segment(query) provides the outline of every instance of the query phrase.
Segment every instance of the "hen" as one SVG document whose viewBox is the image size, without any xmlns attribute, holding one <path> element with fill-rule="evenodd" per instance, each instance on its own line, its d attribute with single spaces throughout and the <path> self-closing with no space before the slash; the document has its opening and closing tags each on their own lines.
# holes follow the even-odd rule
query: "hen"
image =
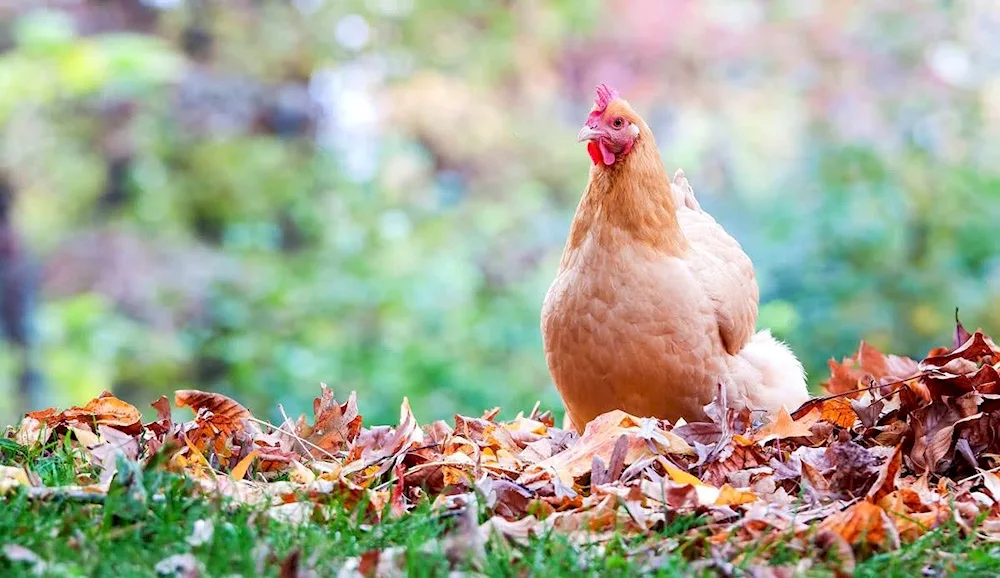
<svg viewBox="0 0 1000 578">
<path fill-rule="evenodd" d="M 723 386 L 730 405 L 772 413 L 783 405 L 793 410 L 809 398 L 803 368 L 790 349 L 765 330 L 755 333 L 759 295 L 752 263 L 739 244 L 700 206 L 681 170 L 669 180 L 650 128 L 613 89 L 600 85 L 594 107 L 577 139 L 585 142 L 593 164 L 587 186 L 575 214 L 558 273 L 547 294 L 542 308 L 541 325 L 548 368 L 577 430 L 599 414 L 618 408 L 638 416 L 694 421 L 705 419 L 704 408 Z"/>
</svg>

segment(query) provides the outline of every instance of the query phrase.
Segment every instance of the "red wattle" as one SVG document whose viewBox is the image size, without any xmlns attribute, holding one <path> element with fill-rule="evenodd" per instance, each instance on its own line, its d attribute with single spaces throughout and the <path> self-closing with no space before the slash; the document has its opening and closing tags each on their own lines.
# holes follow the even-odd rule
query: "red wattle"
<svg viewBox="0 0 1000 578">
<path fill-rule="evenodd" d="M 602 154 L 596 141 L 592 140 L 587 143 L 587 151 L 594 165 L 600 164 L 602 158 Z"/>
<path fill-rule="evenodd" d="M 606 166 L 610 166 L 614 164 L 616 160 L 615 154 L 611 152 L 607 145 L 603 140 L 598 140 L 598 147 L 601 153 L 603 162 Z"/>
</svg>

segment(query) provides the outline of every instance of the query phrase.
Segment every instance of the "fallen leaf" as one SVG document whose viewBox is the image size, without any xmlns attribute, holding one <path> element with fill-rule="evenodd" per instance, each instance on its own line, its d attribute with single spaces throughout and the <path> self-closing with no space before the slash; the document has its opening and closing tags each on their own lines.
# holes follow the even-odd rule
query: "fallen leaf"
<svg viewBox="0 0 1000 578">
<path fill-rule="evenodd" d="M 1000 476 L 993 472 L 987 471 L 979 471 L 983 479 L 984 486 L 994 499 L 1000 501 Z"/>
<path fill-rule="evenodd" d="M 37 419 L 33 417 L 28 416 L 23 418 L 18 428 L 14 438 L 15 442 L 22 446 L 29 447 L 36 445 L 44 445 L 48 440 L 52 433 L 52 429 L 45 421 Z"/>
<path fill-rule="evenodd" d="M 162 396 L 150 405 L 156 410 L 157 416 L 156 420 L 146 425 L 146 427 L 153 431 L 155 435 L 163 435 L 169 431 L 172 425 L 170 404 L 166 396 Z"/>
<path fill-rule="evenodd" d="M 898 474 L 902 464 L 902 446 L 897 446 L 880 471 L 879 475 L 867 494 L 869 500 L 876 504 L 880 504 L 884 498 L 894 491 L 896 487 Z"/>
<path fill-rule="evenodd" d="M 623 464 L 627 465 L 639 459 L 653 454 L 645 440 L 641 439 L 637 434 L 641 420 L 620 410 L 616 410 L 597 417 L 587 424 L 583 435 L 568 449 L 528 468 L 528 472 L 539 470 L 555 472 L 565 485 L 572 487 L 575 479 L 590 472 L 594 455 L 610 457 L 621 435 L 627 435 L 628 447 Z"/>
<path fill-rule="evenodd" d="M 0 465 L 0 495 L 6 495 L 10 490 L 22 486 L 30 486 L 30 481 L 24 468 L 18 467 Z"/>
<path fill-rule="evenodd" d="M 78 442 L 86 448 L 91 448 L 101 443 L 100 437 L 89 428 L 79 427 L 70 424 L 69 428 Z"/>
<path fill-rule="evenodd" d="M 248 454 L 231 470 L 230 474 L 232 478 L 237 480 L 244 479 L 254 459 L 255 459 L 261 454 L 260 450 L 253 450 Z"/>
<path fill-rule="evenodd" d="M 955 313 L 955 323 L 956 325 L 953 338 L 953 345 L 952 350 L 956 350 L 971 339 L 972 335 L 965 329 L 959 320 L 959 311 L 956 306 Z"/>
<path fill-rule="evenodd" d="M 63 422 L 80 422 L 88 425 L 92 423 L 116 428 L 131 434 L 137 434 L 141 428 L 141 414 L 137 408 L 115 397 L 108 392 L 104 392 L 100 397 L 92 400 L 82 407 L 75 407 L 68 409 L 60 415 Z"/>
<path fill-rule="evenodd" d="M 720 489 L 719 494 L 715 501 L 715 505 L 739 505 L 756 502 L 759 498 L 752 491 L 738 490 L 728 484 L 724 484 Z"/>
<path fill-rule="evenodd" d="M 268 516 L 277 521 L 294 525 L 300 525 L 305 523 L 310 520 L 314 512 L 314 508 L 313 504 L 306 502 L 294 502 L 268 508 L 267 512 Z"/>
<path fill-rule="evenodd" d="M 341 404 L 336 401 L 332 391 L 323 384 L 321 390 L 321 396 L 315 399 L 313 405 L 315 418 L 314 425 L 302 428 L 298 435 L 307 440 L 310 449 L 315 448 L 329 452 L 341 449 L 348 443 L 356 439 L 361 430 L 362 418 L 358 411 L 355 391 L 351 393 L 346 402 Z"/>
<path fill-rule="evenodd" d="M 705 485 L 698 478 L 671 465 L 665 465 L 664 468 L 672 481 L 682 484 L 694 485 L 692 486 Z"/>
<path fill-rule="evenodd" d="M 97 427 L 100 433 L 99 444 L 89 449 L 97 464 L 106 471 L 108 478 L 117 471 L 117 460 L 121 457 L 130 461 L 137 461 L 139 454 L 139 444 L 136 438 L 118 429 L 101 424 Z"/>
<path fill-rule="evenodd" d="M 853 410 L 861 421 L 864 427 L 874 428 L 880 417 L 885 404 L 882 400 L 871 401 L 866 404 L 854 400 L 850 400 L 850 405 Z M 851 426 L 842 426 L 846 428 Z"/>
<path fill-rule="evenodd" d="M 501 517 L 493 516 L 486 520 L 479 528 L 480 533 L 488 536 L 492 534 L 517 542 L 526 543 L 529 537 L 540 528 L 539 520 L 532 516 L 528 516 L 516 521 L 510 521 Z"/>
<path fill-rule="evenodd" d="M 48 424 L 50 426 L 57 424 L 62 420 L 61 415 L 56 408 L 52 407 L 43 410 L 30 412 L 25 415 L 26 418 L 30 418 L 37 421 Z"/>
<path fill-rule="evenodd" d="M 851 545 L 866 544 L 878 547 L 899 548 L 899 540 L 894 526 L 883 509 L 876 505 L 866 501 L 860 501 L 841 512 L 836 513 L 819 524 L 820 530 L 828 530 L 836 533 Z"/>
<path fill-rule="evenodd" d="M 206 392 L 195 390 L 177 390 L 175 394 L 175 406 L 180 407 L 190 407 L 196 414 L 202 410 L 210 412 L 216 415 L 225 417 L 235 421 L 252 417 L 251 412 L 245 407 L 234 400 L 222 394 Z"/>
<path fill-rule="evenodd" d="M 856 354 L 839 362 L 831 359 L 827 362 L 832 376 L 820 385 L 832 394 L 842 394 L 868 387 L 872 384 L 877 385 L 892 381 L 897 381 L 912 377 L 919 372 L 918 364 L 910 358 L 892 355 L 887 356 L 863 340 Z"/>
<path fill-rule="evenodd" d="M 772 422 L 764 426 L 754 434 L 753 439 L 759 446 L 773 440 L 801 437 L 808 437 L 812 435 L 810 428 L 820 419 L 819 412 L 811 412 L 798 420 L 793 420 L 787 410 L 783 406 Z"/>
</svg>

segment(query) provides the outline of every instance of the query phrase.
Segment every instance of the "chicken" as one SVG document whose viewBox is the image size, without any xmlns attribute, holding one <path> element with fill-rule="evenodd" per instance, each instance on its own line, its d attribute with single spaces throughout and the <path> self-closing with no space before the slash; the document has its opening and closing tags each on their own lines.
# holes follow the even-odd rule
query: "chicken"
<svg viewBox="0 0 1000 578">
<path fill-rule="evenodd" d="M 681 170 L 670 181 L 649 127 L 613 89 L 600 85 L 594 107 L 577 139 L 585 142 L 593 164 L 587 186 L 575 214 L 558 273 L 545 298 L 540 318 L 547 365 L 573 424 L 578 430 L 599 414 L 619 408 L 634 415 L 695 422 L 705 418 L 704 408 L 724 386 L 729 405 L 773 413 L 783 405 L 792 410 L 809 399 L 803 368 L 791 350 L 766 330 L 755 332 L 759 296 L 752 263 L 739 244 L 700 206 Z"/>
</svg>

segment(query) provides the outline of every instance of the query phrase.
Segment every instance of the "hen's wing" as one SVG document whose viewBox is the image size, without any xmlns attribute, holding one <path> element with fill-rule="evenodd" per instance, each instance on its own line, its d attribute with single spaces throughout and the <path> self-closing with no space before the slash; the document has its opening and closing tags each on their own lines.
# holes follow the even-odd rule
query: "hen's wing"
<svg viewBox="0 0 1000 578">
<path fill-rule="evenodd" d="M 720 334 L 724 346 L 729 353 L 734 355 L 743 349 L 755 332 L 759 294 L 752 263 L 739 244 L 707 213 L 701 209 L 687 180 L 682 171 L 677 170 L 672 185 L 676 203 L 678 218 L 681 228 L 691 247 L 690 257 L 686 259 L 691 270 L 714 305 Z"/>
</svg>

